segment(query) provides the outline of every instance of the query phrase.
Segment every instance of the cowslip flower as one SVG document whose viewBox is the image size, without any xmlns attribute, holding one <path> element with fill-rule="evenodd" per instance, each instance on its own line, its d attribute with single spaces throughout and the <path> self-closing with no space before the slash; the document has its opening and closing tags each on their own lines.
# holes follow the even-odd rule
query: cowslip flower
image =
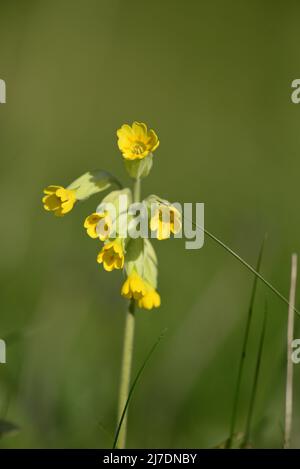
<svg viewBox="0 0 300 469">
<path fill-rule="evenodd" d="M 148 239 L 133 239 L 128 242 L 126 249 L 125 272 L 126 270 L 127 277 L 121 289 L 121 294 L 126 298 L 136 300 L 136 304 L 141 308 L 150 310 L 159 307 L 161 303 L 160 296 L 156 290 L 157 284 L 157 260 L 155 252 L 151 243 Z"/>
<path fill-rule="evenodd" d="M 131 299 L 140 300 L 147 295 L 147 291 L 146 285 L 142 278 L 138 275 L 136 271 L 134 270 L 129 274 L 122 287 L 121 292 L 122 296 L 123 296 L 128 299 Z"/>
<path fill-rule="evenodd" d="M 134 122 L 132 126 L 125 124 L 117 131 L 118 141 L 118 146 L 121 151 L 124 158 L 128 160 L 140 160 L 146 157 L 151 153 L 155 151 L 159 145 L 159 140 L 156 134 L 152 129 L 148 130 L 146 125 L 143 123 Z"/>
<path fill-rule="evenodd" d="M 45 210 L 54 212 L 55 216 L 59 216 L 60 217 L 64 215 L 72 210 L 76 201 L 75 190 L 67 189 L 61 186 L 51 185 L 44 189 L 44 193 L 45 195 L 42 200 Z"/>
<path fill-rule="evenodd" d="M 160 296 L 156 290 L 149 284 L 145 282 L 146 290 L 145 295 L 142 296 L 138 301 L 138 306 L 145 309 L 149 310 L 159 307 L 161 304 L 161 300 Z"/>
<path fill-rule="evenodd" d="M 53 185 L 47 187 L 44 191 L 43 204 L 45 209 L 58 216 L 62 216 L 71 211 L 75 203 L 84 201 L 90 197 L 109 189 L 110 191 L 103 199 L 98 201 L 94 212 L 85 218 L 84 226 L 89 237 L 101 240 L 104 244 L 97 257 L 97 262 L 103 265 L 104 271 L 123 270 L 126 277 L 121 289 L 121 295 L 129 300 L 126 316 L 126 328 L 119 403 L 119 422 L 128 397 L 133 346 L 135 307 L 151 310 L 160 306 L 161 299 L 157 289 L 158 266 L 155 251 L 149 239 L 140 231 L 137 237 L 133 236 L 128 226 L 138 222 L 138 217 L 129 205 L 142 202 L 146 207 L 147 216 L 151 213 L 149 224 L 152 231 L 156 231 L 158 240 L 170 237 L 170 233 L 177 234 L 181 228 L 180 212 L 168 202 L 153 194 L 142 201 L 141 194 L 141 180 L 149 175 L 153 165 L 153 153 L 159 145 L 159 140 L 154 130 L 150 129 L 144 123 L 134 122 L 131 126 L 127 124 L 122 125 L 117 131 L 118 143 L 126 170 L 133 182 L 132 189 L 123 187 L 115 177 L 106 171 L 100 170 L 86 172 L 65 187 Z M 125 448 L 125 435 L 126 419 L 124 419 L 118 438 L 118 448 Z M 153 201 L 156 208 L 153 214 L 150 206 Z"/>
<path fill-rule="evenodd" d="M 156 209 L 150 221 L 150 227 L 151 231 L 156 232 L 157 239 L 160 240 L 168 239 L 171 233 L 175 234 L 181 231 L 181 216 L 179 211 L 175 207 L 168 205 L 159 205 Z"/>
<path fill-rule="evenodd" d="M 121 240 L 117 239 L 118 240 L 111 241 L 106 243 L 97 257 L 97 262 L 101 264 L 102 263 L 105 270 L 109 272 L 115 269 L 122 269 L 124 265 L 124 253 Z"/>
<path fill-rule="evenodd" d="M 112 222 L 110 217 L 107 212 L 98 213 L 94 212 L 85 219 L 84 223 L 84 227 L 87 231 L 87 233 L 90 237 L 94 239 L 99 238 L 102 242 L 109 238 L 112 226 Z"/>
</svg>

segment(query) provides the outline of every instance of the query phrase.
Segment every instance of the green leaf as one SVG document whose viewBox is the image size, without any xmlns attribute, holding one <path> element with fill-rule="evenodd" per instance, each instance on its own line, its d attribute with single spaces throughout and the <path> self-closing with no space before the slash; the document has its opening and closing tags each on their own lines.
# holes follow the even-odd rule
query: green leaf
<svg viewBox="0 0 300 469">
<path fill-rule="evenodd" d="M 77 200 L 84 200 L 92 195 L 104 191 L 114 184 L 121 188 L 121 185 L 117 179 L 113 175 L 106 171 L 100 170 L 96 170 L 94 171 L 90 171 L 84 174 L 71 183 L 67 188 L 68 189 L 75 190 Z"/>
</svg>

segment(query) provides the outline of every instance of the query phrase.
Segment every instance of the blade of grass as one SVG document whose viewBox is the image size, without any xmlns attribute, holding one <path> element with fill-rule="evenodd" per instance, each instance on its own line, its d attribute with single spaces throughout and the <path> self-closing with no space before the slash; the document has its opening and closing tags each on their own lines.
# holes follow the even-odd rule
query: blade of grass
<svg viewBox="0 0 300 469">
<path fill-rule="evenodd" d="M 256 276 L 275 294 L 284 302 L 288 305 L 290 304 L 287 298 L 286 298 L 268 281 L 249 264 L 242 258 L 224 243 L 216 237 L 211 233 L 204 229 L 205 234 L 206 234 L 217 243 L 221 246 L 228 252 L 232 255 L 241 263 L 251 272 Z M 294 307 L 294 311 L 300 316 L 300 311 Z"/>
<path fill-rule="evenodd" d="M 268 304 L 266 299 L 265 305 L 264 318 L 261 333 L 258 351 L 255 371 L 254 376 L 253 385 L 251 394 L 250 401 L 246 423 L 245 432 L 243 442 L 241 446 L 244 447 L 249 444 L 249 439 L 254 407 L 257 390 L 258 381 L 260 369 L 263 350 L 265 335 L 267 322 L 268 310 Z"/>
<path fill-rule="evenodd" d="M 294 333 L 294 308 L 296 291 L 297 271 L 297 254 L 293 254 L 291 261 L 291 275 L 290 288 L 288 317 L 287 336 L 287 368 L 286 389 L 285 412 L 285 420 L 284 443 L 284 448 L 286 449 L 290 448 L 292 425 L 293 396 L 293 368 L 292 353 L 293 351 L 292 344 Z"/>
<path fill-rule="evenodd" d="M 255 276 L 254 279 L 248 312 L 247 319 L 242 348 L 239 365 L 236 387 L 235 391 L 231 422 L 230 429 L 230 434 L 226 447 L 230 448 L 232 443 L 235 429 L 237 414 L 240 390 L 243 373 L 247 347 L 252 316 L 254 302 L 256 293 L 257 285 L 257 276 Z M 257 262 L 256 269 L 258 273 L 260 270 L 261 262 L 266 238 L 266 234 L 261 245 Z"/>
<path fill-rule="evenodd" d="M 285 303 L 289 306 L 289 300 L 282 294 L 267 280 L 258 272 L 247 262 L 240 256 L 228 246 L 213 234 L 203 227 L 199 225 L 193 221 L 188 219 L 182 214 L 182 219 L 185 219 L 191 223 L 195 227 L 201 230 L 210 238 L 224 249 L 234 257 L 245 267 L 253 274 L 258 278 L 276 295 Z M 298 316 L 300 316 L 300 312 L 294 305 L 294 310 Z M 157 202 L 162 205 L 166 205 L 166 203 L 162 204 L 161 202 Z"/>
<path fill-rule="evenodd" d="M 156 348 L 164 336 L 166 331 L 165 329 L 160 335 L 150 350 L 144 361 L 138 371 L 134 380 L 133 381 L 129 391 L 127 399 L 120 419 L 119 422 L 115 435 L 112 449 L 116 449 L 119 435 L 124 419 L 130 401 L 135 388 L 141 376 L 144 369 Z"/>
</svg>

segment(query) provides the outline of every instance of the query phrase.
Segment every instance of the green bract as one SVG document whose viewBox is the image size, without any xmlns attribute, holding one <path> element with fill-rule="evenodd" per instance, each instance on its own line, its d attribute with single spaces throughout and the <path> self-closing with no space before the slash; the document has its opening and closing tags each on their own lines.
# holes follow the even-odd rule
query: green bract
<svg viewBox="0 0 300 469">
<path fill-rule="evenodd" d="M 132 160 L 128 160 L 124 159 L 124 161 L 125 167 L 130 177 L 134 179 L 140 179 L 144 178 L 148 176 L 151 170 L 153 163 L 153 157 L 152 153 L 149 153 L 145 158 L 141 159 Z"/>
<path fill-rule="evenodd" d="M 128 221 L 128 214 L 127 216 L 128 207 L 132 202 L 132 192 L 128 187 L 123 189 L 110 192 L 101 202 L 96 209 L 96 213 L 100 213 L 106 212 L 109 214 L 113 227 L 113 232 L 116 234 L 124 233 L 124 236 L 127 236 L 126 230 Z M 114 208 L 114 210 L 111 209 Z"/>
<path fill-rule="evenodd" d="M 69 190 L 74 190 L 76 193 L 76 200 L 84 200 L 92 195 L 103 191 L 114 185 L 121 187 L 121 185 L 117 179 L 110 173 L 106 171 L 100 170 L 96 170 L 87 172 L 72 182 L 67 188 Z"/>
<path fill-rule="evenodd" d="M 128 276 L 134 271 L 140 276 L 155 289 L 157 286 L 157 259 L 156 254 L 153 247 L 151 243 L 148 239 L 138 238 L 136 239 L 130 239 L 127 244 L 125 260 L 125 266 L 126 272 Z"/>
</svg>

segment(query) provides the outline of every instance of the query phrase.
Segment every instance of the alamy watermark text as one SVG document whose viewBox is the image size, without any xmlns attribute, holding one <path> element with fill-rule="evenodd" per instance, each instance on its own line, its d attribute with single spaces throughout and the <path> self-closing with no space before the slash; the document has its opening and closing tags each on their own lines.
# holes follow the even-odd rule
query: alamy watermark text
<svg viewBox="0 0 300 469">
<path fill-rule="evenodd" d="M 0 104 L 5 104 L 6 102 L 6 84 L 4 80 L 2 79 L 0 79 Z"/>
</svg>

